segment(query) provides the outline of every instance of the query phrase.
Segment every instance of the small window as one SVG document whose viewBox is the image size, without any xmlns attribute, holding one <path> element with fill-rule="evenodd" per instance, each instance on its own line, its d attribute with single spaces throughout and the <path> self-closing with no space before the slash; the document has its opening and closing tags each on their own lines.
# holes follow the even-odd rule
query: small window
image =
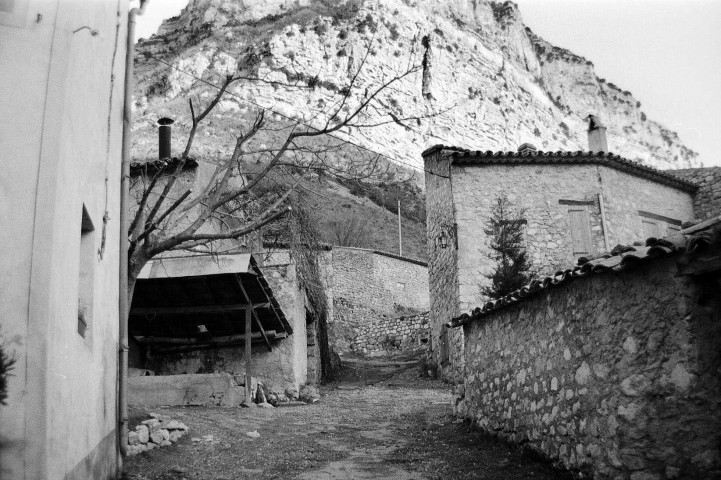
<svg viewBox="0 0 721 480">
<path fill-rule="evenodd" d="M 82 337 L 86 337 L 86 332 L 90 324 L 92 313 L 95 258 L 95 231 L 93 223 L 84 205 L 83 206 L 82 213 L 79 255 L 78 296 L 78 316 L 77 331 Z"/>
<path fill-rule="evenodd" d="M 585 207 L 575 207 L 568 210 L 569 216 L 573 255 L 580 255 L 590 254 L 592 251 L 592 238 L 588 213 Z"/>
<path fill-rule="evenodd" d="M 405 291 L 406 289 L 406 284 L 402 282 L 397 282 L 397 289 L 401 291 Z"/>
<path fill-rule="evenodd" d="M 657 222 L 651 220 L 643 219 L 642 222 L 644 237 L 646 239 L 651 237 L 656 238 L 660 237 L 660 231 L 659 226 Z"/>
<path fill-rule="evenodd" d="M 676 225 L 669 225 L 671 224 L 667 225 L 667 236 L 670 236 L 680 231 L 681 231 L 681 227 Z"/>
</svg>

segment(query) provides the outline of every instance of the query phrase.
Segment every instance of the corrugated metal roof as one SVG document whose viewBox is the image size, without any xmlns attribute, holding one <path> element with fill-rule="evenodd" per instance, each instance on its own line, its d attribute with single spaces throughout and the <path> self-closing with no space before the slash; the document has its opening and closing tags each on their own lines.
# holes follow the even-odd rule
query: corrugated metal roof
<svg viewBox="0 0 721 480">
<path fill-rule="evenodd" d="M 490 301 L 468 313 L 454 318 L 445 325 L 450 328 L 458 327 L 475 320 L 480 319 L 503 308 L 517 304 L 528 298 L 555 286 L 580 278 L 607 272 L 619 272 L 636 265 L 683 252 L 694 252 L 709 245 L 713 242 L 713 229 L 721 225 L 721 215 L 678 232 L 671 236 L 662 239 L 652 238 L 647 239 L 645 246 L 616 246 L 611 253 L 597 258 L 581 257 L 575 267 L 559 271 L 553 275 L 534 280 L 524 287 L 496 300 Z"/>
<path fill-rule="evenodd" d="M 452 164 L 459 165 L 530 164 L 594 164 L 609 167 L 693 193 L 698 189 L 699 185 L 666 172 L 649 167 L 609 152 L 561 151 L 550 152 L 527 150 L 521 152 L 505 151 L 477 151 L 441 145 L 436 145 L 425 150 L 422 154 L 423 158 L 439 151 L 445 156 L 452 157 Z"/>
</svg>

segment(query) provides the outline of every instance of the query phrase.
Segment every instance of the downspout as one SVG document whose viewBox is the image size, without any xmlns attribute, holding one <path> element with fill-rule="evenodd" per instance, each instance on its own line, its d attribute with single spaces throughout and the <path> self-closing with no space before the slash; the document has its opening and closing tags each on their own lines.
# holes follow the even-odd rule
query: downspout
<svg viewBox="0 0 721 480">
<path fill-rule="evenodd" d="M 132 117 L 133 70 L 134 62 L 134 45 L 136 17 L 143 14 L 147 1 L 141 0 L 139 8 L 134 8 L 129 11 L 126 50 L 122 146 L 120 204 L 119 301 L 119 377 L 118 381 L 119 433 L 119 448 L 122 456 L 127 456 L 128 432 L 127 382 L 129 345 L 128 340 L 128 253 L 129 241 L 127 232 L 129 227 L 128 216 L 129 181 L 130 171 L 130 148 Z"/>
</svg>

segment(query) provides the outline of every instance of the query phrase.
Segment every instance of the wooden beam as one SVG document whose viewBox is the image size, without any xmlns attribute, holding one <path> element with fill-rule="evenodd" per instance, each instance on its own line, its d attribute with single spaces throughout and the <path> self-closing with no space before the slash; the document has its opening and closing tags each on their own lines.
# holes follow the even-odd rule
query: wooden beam
<svg viewBox="0 0 721 480">
<path fill-rule="evenodd" d="M 151 315 L 156 314 L 160 315 L 169 314 L 178 314 L 182 315 L 186 314 L 207 313 L 221 313 L 233 311 L 247 310 L 248 304 L 242 304 L 215 305 L 201 306 L 188 306 L 166 307 L 135 307 L 131 309 L 131 315 Z M 251 305 L 251 308 L 266 308 L 270 307 L 270 303 L 259 303 Z"/>
<path fill-rule="evenodd" d="M 246 334 L 233 334 L 235 335 L 217 336 L 208 338 L 188 337 L 174 337 L 152 336 L 133 336 L 139 343 L 146 344 L 164 344 L 187 345 L 210 344 L 219 344 L 234 343 L 246 340 Z M 256 341 L 263 340 L 263 335 L 259 333 L 251 334 L 251 340 Z M 269 338 L 285 338 L 284 334 L 278 337 L 276 337 L 276 332 L 274 330 L 266 332 Z"/>
<path fill-rule="evenodd" d="M 253 316 L 266 343 L 269 352 L 272 352 L 272 347 L 267 335 L 254 309 L 253 310 Z M 235 275 L 236 281 L 247 303 L 251 304 L 250 298 L 242 283 L 241 278 L 237 275 Z"/>
<path fill-rule="evenodd" d="M 244 353 L 246 366 L 245 389 L 245 402 L 247 406 L 252 402 L 251 397 L 252 389 L 251 391 L 252 379 L 251 354 L 251 342 L 252 332 L 251 334 L 252 303 L 249 309 L 245 309 L 245 342 Z"/>
</svg>

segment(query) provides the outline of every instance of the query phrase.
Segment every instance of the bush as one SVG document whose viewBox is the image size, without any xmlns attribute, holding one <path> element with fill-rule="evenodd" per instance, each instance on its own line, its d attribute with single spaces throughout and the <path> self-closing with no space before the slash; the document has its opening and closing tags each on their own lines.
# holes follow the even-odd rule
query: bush
<svg viewBox="0 0 721 480">
<path fill-rule="evenodd" d="M 9 378 L 12 374 L 10 373 L 14 368 L 16 361 L 14 354 L 8 353 L 7 348 L 1 336 L 0 339 L 0 405 L 7 405 L 6 401 L 8 394 L 8 382 Z"/>
</svg>

